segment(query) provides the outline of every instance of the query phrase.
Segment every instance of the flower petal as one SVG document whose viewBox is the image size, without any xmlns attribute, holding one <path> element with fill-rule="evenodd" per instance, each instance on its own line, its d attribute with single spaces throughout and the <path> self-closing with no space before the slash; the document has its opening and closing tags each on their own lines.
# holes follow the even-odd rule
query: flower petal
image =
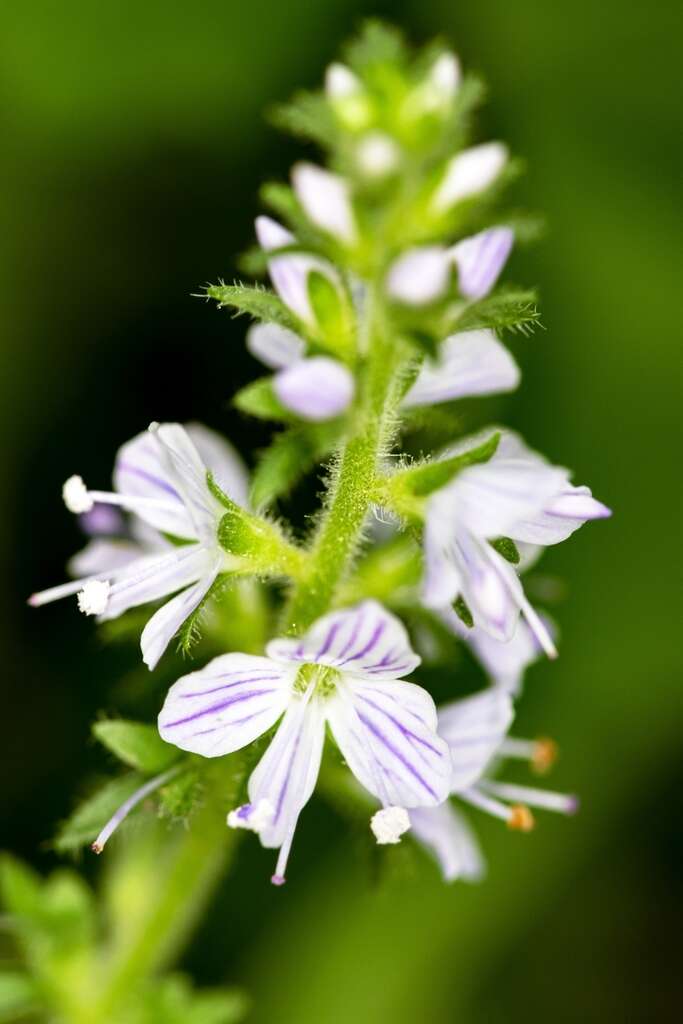
<svg viewBox="0 0 683 1024">
<path fill-rule="evenodd" d="M 546 546 L 562 542 L 587 521 L 611 517 L 612 512 L 605 505 L 593 498 L 590 489 L 585 486 L 574 486 L 567 482 L 562 488 L 535 517 L 519 521 L 510 528 L 510 535 L 525 543 Z"/>
<path fill-rule="evenodd" d="M 168 596 L 198 580 L 210 572 L 215 560 L 199 543 L 173 548 L 167 553 L 140 558 L 116 575 L 116 580 L 111 589 L 106 610 L 100 619 L 105 620 L 117 617 L 130 608 Z"/>
<path fill-rule="evenodd" d="M 160 736 L 166 741 L 186 750 L 208 757 L 220 756 L 242 748 L 272 727 L 285 709 L 290 699 L 294 676 L 292 671 L 274 663 L 270 659 L 232 652 L 214 659 L 203 669 L 182 677 L 170 688 L 158 720 Z"/>
<path fill-rule="evenodd" d="M 454 702 L 439 709 L 438 723 L 439 733 L 448 745 L 452 758 L 452 770 L 451 793 L 458 793 L 472 786 L 481 777 L 505 736 L 514 716 L 512 702 L 509 694 L 501 688 L 493 687 L 466 699 Z"/>
<path fill-rule="evenodd" d="M 404 407 L 429 405 L 475 395 L 487 395 L 514 390 L 519 384 L 520 372 L 512 356 L 489 329 L 483 329 L 459 333 L 451 336 L 442 343 L 437 359 L 424 364 L 415 382 L 404 399 Z"/>
<path fill-rule="evenodd" d="M 500 143 L 490 142 L 463 151 L 450 160 L 446 168 L 445 173 L 432 201 L 433 210 L 438 213 L 443 213 L 456 203 L 482 192 L 490 186 L 500 174 L 507 160 L 507 148 Z"/>
<path fill-rule="evenodd" d="M 513 636 L 524 600 L 522 586 L 512 566 L 486 542 L 475 537 L 467 531 L 459 531 L 452 550 L 454 559 L 461 573 L 462 581 L 461 593 L 472 614 L 475 624 L 480 626 L 494 638 L 502 642 L 509 641 Z"/>
<path fill-rule="evenodd" d="M 313 224 L 347 244 L 353 244 L 357 236 L 354 214 L 351 204 L 349 186 L 345 179 L 335 174 L 309 163 L 298 163 L 292 170 L 292 180 L 295 193 L 307 216 Z"/>
<path fill-rule="evenodd" d="M 160 506 L 141 507 L 135 514 L 158 530 L 179 537 L 191 539 L 196 537 L 195 529 L 173 477 L 163 460 L 157 443 L 149 431 L 145 431 L 122 446 L 117 453 L 113 477 L 114 489 L 122 495 L 158 501 Z"/>
<path fill-rule="evenodd" d="M 294 252 L 272 257 L 268 262 L 269 274 L 274 287 L 281 299 L 302 321 L 310 326 L 316 327 L 316 320 L 308 293 L 308 276 L 313 270 L 327 277 L 336 288 L 339 284 L 339 280 L 331 267 L 320 259 L 309 255 Z M 295 237 L 277 222 L 268 217 L 261 216 L 256 219 L 256 230 L 258 241 L 265 252 L 293 245 L 296 241 Z"/>
<path fill-rule="evenodd" d="M 70 559 L 67 567 L 70 575 L 76 577 L 99 577 L 110 578 L 112 573 L 129 565 L 137 559 L 143 557 L 144 553 L 138 544 L 132 541 L 118 540 L 93 539 L 79 552 Z"/>
<path fill-rule="evenodd" d="M 449 250 L 449 254 L 458 267 L 458 284 L 460 292 L 469 299 L 478 300 L 484 297 L 491 291 L 506 262 L 514 241 L 514 233 L 509 227 L 498 227 L 489 229 L 461 241 Z"/>
<path fill-rule="evenodd" d="M 284 406 L 303 418 L 315 422 L 320 422 L 337 416 L 346 410 L 353 398 L 355 384 L 353 376 L 346 366 L 333 359 L 321 355 L 311 358 L 303 359 L 275 375 L 273 385 L 276 396 Z"/>
<path fill-rule="evenodd" d="M 198 451 L 184 427 L 176 423 L 154 424 L 149 429 L 159 447 L 161 460 L 176 489 L 181 496 L 189 517 L 193 525 L 194 536 L 215 546 L 216 542 L 216 525 L 224 512 L 223 508 L 210 492 L 207 483 L 207 467 L 203 462 Z"/>
<path fill-rule="evenodd" d="M 386 280 L 386 292 L 394 299 L 405 304 L 419 306 L 436 301 L 447 290 L 450 274 L 450 267 L 446 250 L 440 246 L 425 246 L 411 249 L 404 253 L 393 263 L 388 272 Z"/>
<path fill-rule="evenodd" d="M 444 879 L 449 882 L 459 878 L 473 882 L 481 880 L 485 873 L 485 865 L 478 842 L 465 819 L 448 800 L 435 808 L 414 808 L 409 812 L 412 835 L 434 854 L 440 866 Z"/>
<path fill-rule="evenodd" d="M 382 678 L 396 679 L 411 673 L 421 661 L 413 651 L 403 624 L 375 600 L 367 600 L 351 608 L 331 613 L 317 621 L 302 639 L 283 638 L 271 641 L 267 647 L 267 655 L 278 660 L 299 663 L 316 663 L 335 667 L 343 672 L 373 680 Z"/>
<path fill-rule="evenodd" d="M 442 620 L 451 631 L 469 645 L 491 681 L 513 695 L 519 692 L 526 671 L 539 657 L 543 649 L 525 619 L 520 618 L 510 640 L 503 642 L 494 638 L 484 630 L 476 625 L 471 628 L 466 627 L 450 608 L 445 608 L 439 613 Z M 553 630 L 548 620 L 544 619 L 544 624 L 552 635 Z"/>
<path fill-rule="evenodd" d="M 198 422 L 191 422 L 186 425 L 186 430 L 199 455 L 205 476 L 206 468 L 210 471 L 223 492 L 240 505 L 246 507 L 248 500 L 248 489 L 249 485 L 247 469 L 239 453 L 223 436 Z"/>
<path fill-rule="evenodd" d="M 247 332 L 246 341 L 247 348 L 253 356 L 271 369 L 280 369 L 292 365 L 304 356 L 306 348 L 305 341 L 292 331 L 273 323 L 259 323 L 251 326 Z"/>
<path fill-rule="evenodd" d="M 296 697 L 290 703 L 274 738 L 250 778 L 248 788 L 250 802 L 254 806 L 265 800 L 272 806 L 273 814 L 267 825 L 260 830 L 261 843 L 266 847 L 276 848 L 290 842 L 300 813 L 312 794 L 319 772 L 324 739 L 324 715 L 321 701 L 315 697 L 307 701 L 304 697 Z"/>
<path fill-rule="evenodd" d="M 437 805 L 445 799 L 449 791 L 451 768 L 449 752 L 446 743 L 436 734 L 436 710 L 431 696 L 419 686 L 401 681 L 376 682 L 347 678 L 337 684 L 336 693 L 327 699 L 326 712 L 330 727 L 343 756 L 357 779 L 386 806 L 412 807 Z"/>
<path fill-rule="evenodd" d="M 206 595 L 218 575 L 219 563 L 216 563 L 213 570 L 209 572 L 193 585 L 182 591 L 157 610 L 147 623 L 142 633 L 140 642 L 143 660 L 150 670 L 154 669 L 173 637 L 185 621 L 195 610 Z"/>
</svg>

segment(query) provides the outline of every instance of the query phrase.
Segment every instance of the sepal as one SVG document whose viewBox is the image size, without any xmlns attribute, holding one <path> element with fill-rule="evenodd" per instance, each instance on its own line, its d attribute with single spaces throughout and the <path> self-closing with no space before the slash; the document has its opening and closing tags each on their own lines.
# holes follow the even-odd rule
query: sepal
<svg viewBox="0 0 683 1024">
<path fill-rule="evenodd" d="M 249 286 L 238 283 L 230 285 L 220 282 L 216 285 L 211 285 L 206 288 L 206 297 L 217 301 L 220 308 L 229 307 L 236 311 L 236 315 L 247 314 L 256 319 L 277 324 L 290 330 L 297 330 L 297 323 L 287 307 L 278 296 L 264 286 Z"/>
<path fill-rule="evenodd" d="M 398 471 L 386 481 L 384 491 L 389 498 L 389 504 L 391 508 L 391 498 L 407 493 L 414 497 L 425 497 L 449 483 L 460 472 L 467 467 L 489 461 L 496 452 L 501 436 L 500 432 L 496 431 L 482 443 L 470 449 L 446 458 L 433 460 Z"/>
</svg>

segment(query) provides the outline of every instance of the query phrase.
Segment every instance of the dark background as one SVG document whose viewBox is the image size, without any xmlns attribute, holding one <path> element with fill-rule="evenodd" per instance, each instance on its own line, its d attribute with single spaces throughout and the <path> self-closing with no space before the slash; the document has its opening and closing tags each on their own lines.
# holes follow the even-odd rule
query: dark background
<svg viewBox="0 0 683 1024">
<path fill-rule="evenodd" d="M 525 371 L 523 388 L 496 410 L 557 462 L 572 466 L 616 512 L 610 524 L 595 524 L 546 556 L 544 570 L 565 578 L 560 660 L 532 670 L 517 732 L 555 734 L 564 752 L 552 783 L 582 793 L 582 814 L 570 822 L 546 816 L 531 837 L 510 836 L 493 821 L 477 821 L 491 864 L 485 886 L 444 888 L 426 860 L 377 886 L 340 822 L 317 801 L 304 816 L 287 889 L 276 893 L 266 884 L 271 860 L 253 842 L 242 845 L 236 876 L 225 885 L 185 961 L 201 983 L 245 982 L 256 1000 L 253 1022 L 412 1024 L 416 1021 L 666 1021 L 680 1019 L 681 792 L 683 788 L 677 558 L 681 530 L 674 506 L 681 457 L 673 442 L 680 382 L 680 241 L 679 4 L 536 0 L 365 4 L 350 2 L 110 2 L 38 2 L 4 8 L 0 41 L 2 332 L 2 634 L 5 713 L 1 727 L 3 843 L 45 869 L 56 861 L 46 844 L 86 776 L 109 766 L 88 739 L 90 720 L 101 709 L 152 715 L 174 666 L 152 678 L 139 673 L 135 649 L 105 644 L 69 602 L 32 612 L 23 605 L 28 592 L 61 580 L 65 561 L 82 541 L 58 498 L 63 479 L 77 471 L 95 486 L 106 486 L 116 447 L 152 420 L 199 418 L 226 431 L 248 456 L 266 435 L 231 412 L 226 399 L 257 369 L 241 348 L 245 325 L 192 297 L 202 284 L 235 275 L 235 255 L 250 243 L 258 184 L 285 171 L 302 149 L 267 127 L 262 111 L 300 86 L 313 85 L 362 15 L 387 15 L 419 42 L 439 33 L 490 82 L 491 99 L 480 120 L 483 137 L 504 137 L 529 163 L 516 199 L 546 213 L 551 231 L 539 247 L 515 256 L 509 276 L 542 289 L 545 331 L 513 345 Z"/>
</svg>

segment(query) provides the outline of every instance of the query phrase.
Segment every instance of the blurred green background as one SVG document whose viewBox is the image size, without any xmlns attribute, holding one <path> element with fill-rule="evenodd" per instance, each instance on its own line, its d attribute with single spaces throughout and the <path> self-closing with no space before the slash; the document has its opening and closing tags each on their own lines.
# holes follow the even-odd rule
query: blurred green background
<svg viewBox="0 0 683 1024">
<path fill-rule="evenodd" d="M 153 419 L 201 419 L 228 432 L 248 454 L 266 436 L 231 412 L 225 401 L 257 368 L 240 349 L 245 325 L 190 296 L 204 283 L 235 274 L 234 256 L 249 243 L 259 183 L 284 173 L 301 148 L 268 128 L 262 111 L 300 86 L 313 85 L 363 15 L 389 16 L 419 42 L 440 33 L 489 82 L 491 98 L 480 119 L 482 137 L 504 137 L 529 163 L 516 199 L 547 214 L 551 231 L 540 247 L 514 256 L 511 279 L 540 286 L 545 331 L 513 345 L 526 373 L 522 390 L 495 410 L 616 510 L 612 522 L 590 526 L 545 558 L 544 570 L 566 578 L 560 660 L 531 671 L 516 732 L 557 736 L 563 755 L 551 784 L 582 793 L 582 814 L 571 822 L 546 816 L 528 838 L 509 834 L 492 820 L 477 821 L 491 865 L 483 887 L 444 887 L 427 859 L 378 881 L 341 822 L 317 800 L 303 816 L 287 887 L 276 892 L 267 884 L 272 856 L 248 841 L 183 962 L 200 983 L 244 982 L 256 1000 L 250 1022 L 404 1024 L 417 1022 L 668 1021 L 680 1019 L 681 792 L 683 707 L 676 609 L 679 520 L 675 513 L 674 439 L 678 396 L 680 237 L 676 189 L 683 150 L 678 125 L 680 10 L 678 3 L 419 0 L 370 4 L 348 0 L 216 2 L 36 0 L 4 6 L 0 42 L 1 185 L 3 290 L 2 399 L 2 646 L 5 657 L 2 746 L 2 842 L 45 870 L 57 860 L 46 845 L 57 821 L 70 810 L 84 775 L 111 767 L 89 739 L 89 722 L 100 709 L 152 714 L 174 667 L 154 681 L 137 675 L 137 651 L 104 645 L 70 602 L 30 613 L 23 600 L 34 589 L 56 582 L 81 539 L 58 499 L 61 483 L 73 471 L 104 487 L 117 446 Z"/>
</svg>

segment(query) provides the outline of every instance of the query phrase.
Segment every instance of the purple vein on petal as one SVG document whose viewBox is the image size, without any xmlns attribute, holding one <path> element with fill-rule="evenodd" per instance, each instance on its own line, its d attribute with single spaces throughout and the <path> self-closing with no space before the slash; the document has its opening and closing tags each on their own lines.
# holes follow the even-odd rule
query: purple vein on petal
<svg viewBox="0 0 683 1024">
<path fill-rule="evenodd" d="M 407 770 L 428 793 L 436 800 L 439 797 L 429 784 L 420 774 L 415 767 L 405 757 L 375 725 L 371 720 L 359 712 L 358 715 L 359 719 L 372 735 L 382 743 L 404 766 Z"/>
<path fill-rule="evenodd" d="M 196 719 L 215 712 L 219 712 L 235 704 L 257 697 L 275 692 L 274 689 L 260 689 L 232 697 L 225 701 L 221 701 L 188 716 L 169 723 L 164 723 L 164 728 L 169 728 L 185 724 Z"/>
</svg>

